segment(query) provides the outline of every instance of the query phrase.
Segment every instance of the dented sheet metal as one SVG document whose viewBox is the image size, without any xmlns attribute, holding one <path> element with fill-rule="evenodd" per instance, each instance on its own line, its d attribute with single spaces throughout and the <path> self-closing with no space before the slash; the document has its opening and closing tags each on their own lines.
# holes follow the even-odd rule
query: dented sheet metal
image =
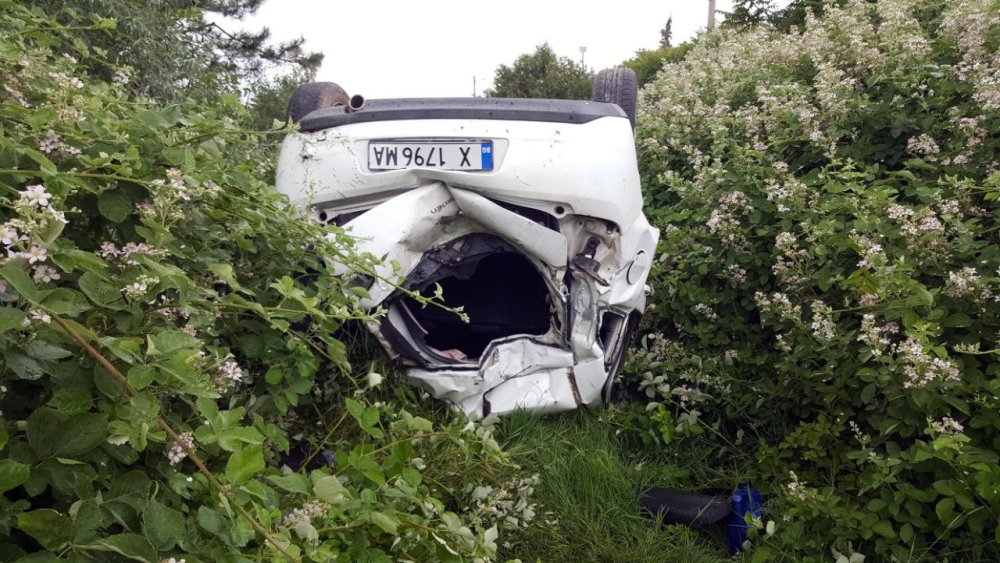
<svg viewBox="0 0 1000 563">
<path fill-rule="evenodd" d="M 471 276 L 483 259 L 494 254 L 517 253 L 530 262 L 546 292 L 548 327 L 539 334 L 510 334 L 493 341 L 480 353 L 463 349 L 461 336 L 447 350 L 432 346 L 415 308 L 393 282 L 379 281 L 372 285 L 366 307 L 385 307 L 387 315 L 370 326 L 389 353 L 408 362 L 411 381 L 439 399 L 449 401 L 473 417 L 522 409 L 548 413 L 602 403 L 619 359 L 606 357 L 608 350 L 619 356 L 624 353 L 621 343 L 630 324 L 621 320 L 640 313 L 645 300 L 645 271 L 640 274 L 634 268 L 648 268 L 648 263 L 634 258 L 652 250 L 656 232 L 640 217 L 638 232 L 623 236 L 617 227 L 594 217 L 567 216 L 546 225 L 474 192 L 439 182 L 431 182 L 378 205 L 345 225 L 359 240 L 360 249 L 386 258 L 380 274 L 407 289 L 418 292 L 451 277 Z M 490 323 L 470 312 L 469 330 L 475 331 L 478 323 Z M 500 297 L 480 295 L 477 299 L 504 307 Z M 603 323 L 616 324 L 614 332 Z M 443 299 L 450 301 L 447 287 Z"/>
</svg>

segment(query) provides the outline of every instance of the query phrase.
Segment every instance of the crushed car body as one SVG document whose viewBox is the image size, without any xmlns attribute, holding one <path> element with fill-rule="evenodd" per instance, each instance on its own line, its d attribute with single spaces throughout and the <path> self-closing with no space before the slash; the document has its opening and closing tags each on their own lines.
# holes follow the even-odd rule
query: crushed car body
<svg viewBox="0 0 1000 563">
<path fill-rule="evenodd" d="M 286 136 L 279 160 L 276 186 L 297 204 L 311 206 L 318 219 L 342 226 L 358 240 L 359 250 L 384 258 L 378 276 L 360 281 L 371 296 L 362 305 L 385 312 L 368 326 L 389 354 L 405 363 L 410 381 L 476 418 L 521 409 L 550 413 L 605 402 L 646 299 L 646 282 L 658 235 L 643 214 L 632 126 L 618 105 L 586 101 L 444 98 L 375 100 L 318 109 L 302 117 L 299 132 Z M 421 305 L 409 292 L 431 297 L 438 290 L 446 307 L 463 309 L 468 321 L 441 307 Z"/>
</svg>

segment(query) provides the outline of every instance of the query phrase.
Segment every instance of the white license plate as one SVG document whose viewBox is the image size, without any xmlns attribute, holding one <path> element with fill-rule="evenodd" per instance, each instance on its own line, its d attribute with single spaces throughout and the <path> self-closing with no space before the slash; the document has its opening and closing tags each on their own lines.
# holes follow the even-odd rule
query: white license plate
<svg viewBox="0 0 1000 563">
<path fill-rule="evenodd" d="M 368 166 L 370 170 L 392 170 L 416 168 L 433 168 L 447 170 L 486 171 L 493 170 L 493 141 L 458 142 L 440 141 L 398 142 L 390 141 L 370 141 L 368 148 Z"/>
</svg>

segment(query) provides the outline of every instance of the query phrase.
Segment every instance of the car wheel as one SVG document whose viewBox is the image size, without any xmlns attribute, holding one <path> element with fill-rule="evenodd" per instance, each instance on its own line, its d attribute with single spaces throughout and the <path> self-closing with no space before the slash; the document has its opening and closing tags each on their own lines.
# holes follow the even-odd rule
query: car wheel
<svg viewBox="0 0 1000 563">
<path fill-rule="evenodd" d="M 303 117 L 316 110 L 341 105 L 346 105 L 350 102 L 346 91 L 337 84 L 332 82 L 314 82 L 301 85 L 293 92 L 288 104 L 288 114 L 293 122 L 299 122 Z"/>
<path fill-rule="evenodd" d="M 634 131 L 636 118 L 637 80 L 635 72 L 630 69 L 618 67 L 599 71 L 595 77 L 592 88 L 592 101 L 617 104 L 626 114 Z"/>
</svg>

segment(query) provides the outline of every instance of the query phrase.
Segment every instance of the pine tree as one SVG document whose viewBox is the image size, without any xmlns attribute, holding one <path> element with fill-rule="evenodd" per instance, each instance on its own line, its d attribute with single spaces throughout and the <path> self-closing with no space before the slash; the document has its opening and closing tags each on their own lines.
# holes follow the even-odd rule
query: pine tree
<svg viewBox="0 0 1000 563">
<path fill-rule="evenodd" d="M 660 43 L 660 47 L 671 47 L 672 35 L 672 16 L 668 18 L 668 19 L 664 27 L 660 33 L 661 38 Z"/>
</svg>

